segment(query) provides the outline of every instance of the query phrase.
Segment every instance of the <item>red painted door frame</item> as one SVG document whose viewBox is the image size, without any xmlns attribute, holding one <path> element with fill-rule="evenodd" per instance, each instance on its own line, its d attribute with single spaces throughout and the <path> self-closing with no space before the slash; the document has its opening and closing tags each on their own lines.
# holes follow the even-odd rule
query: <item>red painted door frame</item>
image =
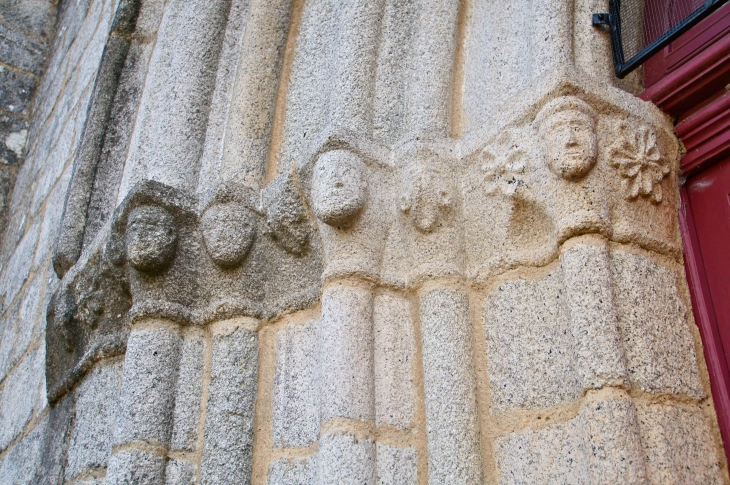
<svg viewBox="0 0 730 485">
<path fill-rule="evenodd" d="M 651 101 L 677 120 L 676 130 L 687 151 L 680 164 L 683 181 L 718 163 L 730 163 L 730 92 L 727 87 L 730 83 L 730 3 L 721 8 L 670 45 L 645 64 L 645 84 L 648 88 L 638 97 Z M 694 317 L 700 331 L 711 384 L 713 397 L 727 457 L 730 462 L 730 368 L 719 330 L 716 310 L 713 303 L 692 210 L 690 196 L 687 186 L 684 181 L 680 191 L 681 199 L 679 222 L 684 245 L 685 269 L 692 299 Z"/>
</svg>

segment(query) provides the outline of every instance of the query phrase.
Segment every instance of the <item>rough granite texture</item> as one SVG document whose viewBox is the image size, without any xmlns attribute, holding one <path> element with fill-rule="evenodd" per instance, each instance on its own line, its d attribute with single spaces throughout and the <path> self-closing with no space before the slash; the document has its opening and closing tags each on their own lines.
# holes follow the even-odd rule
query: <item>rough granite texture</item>
<svg viewBox="0 0 730 485">
<path fill-rule="evenodd" d="M 0 11 L 0 485 L 212 485 L 435 484 L 730 485 L 711 392 L 684 282 L 678 222 L 681 147 L 670 118 L 634 95 L 641 83 L 613 78 L 609 33 L 590 24 L 591 14 L 606 8 L 604 0 L 473 0 L 3 0 Z"/>
<path fill-rule="evenodd" d="M 565 423 L 550 426 L 537 431 L 530 430 L 520 433 L 513 433 L 496 440 L 496 454 L 499 476 L 498 483 L 506 485 L 519 484 L 549 484 L 557 482 L 568 484 L 648 484 L 640 440 L 635 406 L 629 399 L 613 400 L 592 401 L 582 407 L 578 416 Z"/>
<path fill-rule="evenodd" d="M 307 446 L 319 439 L 319 413 L 318 406 L 320 398 L 319 359 L 319 321 L 313 321 L 300 326 L 291 324 L 277 335 L 276 353 L 277 357 L 274 390 L 273 440 L 276 447 L 296 447 Z"/>
<path fill-rule="evenodd" d="M 579 398 L 585 389 L 602 387 L 607 384 L 624 382 L 627 373 L 613 300 L 607 247 L 603 246 L 576 245 L 562 255 L 559 266 L 543 277 L 534 281 L 519 279 L 500 285 L 486 301 L 484 307 L 484 322 L 486 331 L 490 378 L 492 382 L 492 407 L 497 413 L 516 407 L 545 407 Z"/>
<path fill-rule="evenodd" d="M 477 421 L 475 376 L 472 364 L 471 323 L 469 316 L 469 306 L 467 296 L 454 290 L 438 289 L 421 296 L 420 304 L 426 410 L 426 424 L 428 436 L 429 464 L 429 483 L 478 484 L 481 479 L 481 458 L 479 452 L 479 430 Z"/>
<path fill-rule="evenodd" d="M 258 367 L 258 338 L 255 332 L 239 328 L 229 335 L 216 335 L 213 339 L 212 355 L 206 417 L 204 427 L 204 440 L 200 479 L 201 485 L 232 485 L 249 481 L 251 476 L 251 459 L 253 451 L 254 407 L 257 387 Z"/>
<path fill-rule="evenodd" d="M 112 451 L 112 442 L 108 439 L 112 434 L 113 428 L 116 418 L 116 406 L 109 404 L 115 402 L 119 394 L 122 372 L 122 363 L 117 361 L 112 363 L 102 363 L 94 369 L 76 391 L 76 413 L 68 451 L 68 461 L 64 473 L 69 479 L 88 471 L 97 471 L 101 469 L 105 469 Z"/>
<path fill-rule="evenodd" d="M 720 460 L 712 439 L 706 439 L 710 434 L 710 427 L 707 417 L 700 413 L 688 411 L 665 405 L 638 406 L 638 420 L 641 431 L 641 442 L 645 451 L 647 469 L 652 484 L 677 483 L 692 485 L 706 484 L 711 485 L 724 483 Z"/>
<path fill-rule="evenodd" d="M 628 371 L 633 381 L 646 391 L 657 393 L 680 393 L 697 398 L 705 397 L 705 392 L 700 383 L 693 339 L 689 328 L 688 311 L 678 294 L 676 273 L 655 263 L 643 256 L 617 250 L 612 252 L 611 267 L 614 283 L 619 324 L 625 344 Z"/>
<path fill-rule="evenodd" d="M 174 450 L 194 451 L 197 447 L 201 406 L 204 365 L 204 341 L 198 336 L 184 337 L 180 351 L 180 361 L 176 389 L 172 436 L 170 448 Z"/>
<path fill-rule="evenodd" d="M 172 413 L 175 402 L 175 387 L 177 382 L 180 354 L 181 338 L 178 333 L 165 329 L 133 331 L 129 339 L 125 358 L 119 398 L 119 411 L 114 435 L 116 445 L 141 441 L 165 446 L 169 445 L 172 429 Z"/>
</svg>

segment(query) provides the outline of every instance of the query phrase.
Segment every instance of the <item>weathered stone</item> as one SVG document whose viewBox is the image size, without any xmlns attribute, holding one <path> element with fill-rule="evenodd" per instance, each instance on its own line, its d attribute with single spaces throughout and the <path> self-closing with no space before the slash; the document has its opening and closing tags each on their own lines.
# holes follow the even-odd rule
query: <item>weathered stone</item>
<svg viewBox="0 0 730 485">
<path fill-rule="evenodd" d="M 392 446 L 378 443 L 376 447 L 377 451 L 377 485 L 415 485 L 418 481 L 418 472 L 417 453 L 414 447 L 403 448 L 399 448 Z"/>
<path fill-rule="evenodd" d="M 28 123 L 27 121 L 11 117 L 7 115 L 0 115 L 0 164 L 10 165 L 14 165 L 18 164 L 24 155 L 28 134 Z"/>
<path fill-rule="evenodd" d="M 320 353 L 319 336 L 319 321 L 313 321 L 301 326 L 291 325 L 278 333 L 276 351 L 276 376 L 274 381 L 273 420 L 273 435 L 274 447 L 296 447 L 307 446 L 319 439 L 319 404 L 320 398 L 319 357 Z"/>
<path fill-rule="evenodd" d="M 210 207 L 206 210 L 201 219 L 201 227 L 206 248 L 210 257 L 221 267 L 232 267 L 241 263 L 248 253 L 253 243 L 256 234 L 257 224 L 256 217 L 250 209 L 230 204 L 218 204 Z"/>
<path fill-rule="evenodd" d="M 472 360 L 471 325 L 468 298 L 463 294 L 451 289 L 436 289 L 422 296 L 420 300 L 421 328 L 428 447 L 429 483 L 478 484 L 481 479 L 481 460 L 479 450 L 479 428 L 476 405 L 476 384 Z"/>
<path fill-rule="evenodd" d="M 32 75 L 12 70 L 4 66 L 0 66 L 0 109 L 19 114 L 23 113 L 28 109 L 33 92 L 36 87 L 36 80 Z"/>
<path fill-rule="evenodd" d="M 38 35 L 44 37 L 49 35 L 53 26 L 52 24 L 56 13 L 56 6 L 53 1 L 47 0 L 9 0 L 0 5 L 0 14 L 4 20 L 24 29 L 32 31 Z"/>
<path fill-rule="evenodd" d="M 615 295 L 620 327 L 625 349 L 630 379 L 646 391 L 657 393 L 681 393 L 694 397 L 704 397 L 705 393 L 700 382 L 693 340 L 689 327 L 687 311 L 678 294 L 676 273 L 661 266 L 642 256 L 615 249 L 611 256 L 611 268 L 614 280 Z"/>
<path fill-rule="evenodd" d="M 119 399 L 119 413 L 113 441 L 119 444 L 141 441 L 168 446 L 171 437 L 175 396 L 175 385 L 177 381 L 181 342 L 180 334 L 170 330 L 161 329 L 133 331 L 128 340 Z"/>
<path fill-rule="evenodd" d="M 0 300 L 3 312 L 8 308 L 15 298 L 28 277 L 30 272 L 32 259 L 36 248 L 39 233 L 40 225 L 38 221 L 33 221 L 24 237 L 20 240 L 12 255 L 4 266 L 4 270 L 0 276 Z"/>
<path fill-rule="evenodd" d="M 0 430 L 0 449 L 5 449 L 23 430 L 33 416 L 34 407 L 38 404 L 39 391 L 44 384 L 43 368 L 45 359 L 45 350 L 42 345 L 41 348 L 31 351 L 6 378 L 0 399 L 0 420 L 3 424 Z"/>
<path fill-rule="evenodd" d="M 498 439 L 495 444 L 499 483 L 506 485 L 527 483 L 536 484 L 550 484 L 556 481 L 567 484 L 597 484 L 601 483 L 632 484 L 648 484 L 642 451 L 640 447 L 636 409 L 629 399 L 591 401 L 583 407 L 578 416 L 564 423 L 549 426 L 536 431 L 530 430 L 520 433 L 513 433 Z"/>
<path fill-rule="evenodd" d="M 332 226 L 347 226 L 360 212 L 366 203 L 367 193 L 366 167 L 356 154 L 341 150 L 334 150 L 320 156 L 315 164 L 312 183 L 312 203 L 315 214 L 322 221 Z"/>
<path fill-rule="evenodd" d="M 641 441 L 645 453 L 647 470 L 651 484 L 675 483 L 690 485 L 725 483 L 721 471 L 721 464 L 713 442 L 707 417 L 700 413 L 688 411 L 667 405 L 656 404 L 638 407 L 638 418 L 641 431 Z"/>
<path fill-rule="evenodd" d="M 165 474 L 165 485 L 195 485 L 196 481 L 197 466 L 196 465 L 185 460 L 180 460 L 172 459 L 168 461 Z"/>
<path fill-rule="evenodd" d="M 200 479 L 201 485 L 224 485 L 249 482 L 252 473 L 254 414 L 254 406 L 257 388 L 258 366 L 258 338 L 255 333 L 244 329 L 238 329 L 228 335 L 215 335 L 213 339 L 210 380 L 204 434 L 204 440 Z"/>
<path fill-rule="evenodd" d="M 76 392 L 74 427 L 72 432 L 64 475 L 69 479 L 88 471 L 102 470 L 106 468 L 112 451 L 112 442 L 122 371 L 122 365 L 120 361 L 108 363 L 100 363 L 86 378 Z"/>
<path fill-rule="evenodd" d="M 158 32 L 158 39 L 151 60 L 128 157 L 119 194 L 120 202 L 135 184 L 144 179 L 153 179 L 177 188 L 195 190 L 197 178 L 199 157 L 202 155 L 206 125 L 227 16 L 230 8 L 230 0 L 196 1 L 174 1 L 166 5 Z M 175 101 L 182 98 L 187 99 L 183 104 Z"/>
<path fill-rule="evenodd" d="M 0 465 L 0 485 L 60 485 L 63 476 L 64 456 L 66 443 L 71 428 L 73 416 L 73 403 L 71 399 L 67 399 L 57 406 L 24 437 L 11 448 Z"/>
<path fill-rule="evenodd" d="M 348 434 L 340 435 L 326 435 L 321 438 L 316 461 L 317 469 L 317 478 L 316 483 L 323 485 L 336 485 L 376 484 L 376 458 L 375 443 L 369 440 L 360 440 Z"/>
<path fill-rule="evenodd" d="M 535 281 L 517 280 L 501 284 L 485 303 L 484 320 L 486 328 L 490 378 L 492 382 L 493 410 L 500 412 L 516 407 L 547 407 L 561 402 L 577 400 L 586 388 L 599 388 L 607 384 L 622 383 L 627 375 L 614 305 L 607 247 L 582 245 L 575 246 L 564 252 L 559 266 Z"/>
<path fill-rule="evenodd" d="M 320 419 L 324 422 L 334 418 L 345 418 L 369 421 L 374 419 L 373 344 L 372 309 L 372 296 L 367 289 L 337 286 L 325 288 L 322 298 L 322 319 L 320 325 L 320 373 L 321 385 L 320 389 L 321 401 Z"/>
<path fill-rule="evenodd" d="M 110 461 L 105 482 L 105 485 L 159 485 L 164 483 L 165 469 L 165 457 L 145 451 L 137 450 L 130 451 L 122 451 L 113 455 Z"/>
<path fill-rule="evenodd" d="M 40 311 L 40 301 L 43 278 L 39 276 L 29 283 L 21 300 L 8 313 L 0 344 L 0 376 L 4 377 L 11 368 L 23 357 L 33 340 L 34 331 Z"/>
<path fill-rule="evenodd" d="M 204 362 L 204 342 L 201 336 L 193 334 L 187 336 L 183 339 L 180 351 L 180 361 L 176 388 L 172 435 L 170 448 L 174 450 L 195 451 L 197 447 L 203 384 Z"/>
<path fill-rule="evenodd" d="M 415 409 L 415 397 L 413 377 L 413 364 L 415 345 L 409 305 L 406 299 L 389 294 L 375 296 L 373 308 L 374 347 L 375 398 L 376 422 L 379 426 L 386 425 L 408 430 L 413 424 Z"/>
<path fill-rule="evenodd" d="M 26 71 L 29 71 L 37 75 L 41 73 L 45 56 L 46 42 L 35 37 L 13 28 L 6 24 L 0 23 L 0 61 Z"/>
<path fill-rule="evenodd" d="M 317 468 L 316 455 L 304 458 L 282 459 L 272 463 L 269 468 L 267 484 L 271 485 L 314 485 L 318 483 L 316 480 L 317 474 Z"/>
</svg>

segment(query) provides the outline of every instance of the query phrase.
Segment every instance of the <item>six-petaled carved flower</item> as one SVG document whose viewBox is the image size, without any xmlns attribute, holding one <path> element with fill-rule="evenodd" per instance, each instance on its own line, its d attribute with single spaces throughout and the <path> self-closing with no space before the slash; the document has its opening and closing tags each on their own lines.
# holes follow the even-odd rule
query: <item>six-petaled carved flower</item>
<svg viewBox="0 0 730 485">
<path fill-rule="evenodd" d="M 498 191 L 507 196 L 514 196 L 520 188 L 527 187 L 524 177 L 526 172 L 526 152 L 521 146 L 518 134 L 510 132 L 501 137 L 482 151 L 482 169 L 484 173 L 484 188 L 487 194 L 491 195 Z"/>
<path fill-rule="evenodd" d="M 623 179 L 626 194 L 629 199 L 635 199 L 640 195 L 650 198 L 653 202 L 658 203 L 662 201 L 661 181 L 670 171 L 667 159 L 663 157 L 657 145 L 656 134 L 652 129 L 646 126 L 641 126 L 637 129 L 633 129 L 627 124 L 621 124 L 619 140 L 611 147 L 610 156 L 610 165 L 618 170 Z"/>
</svg>

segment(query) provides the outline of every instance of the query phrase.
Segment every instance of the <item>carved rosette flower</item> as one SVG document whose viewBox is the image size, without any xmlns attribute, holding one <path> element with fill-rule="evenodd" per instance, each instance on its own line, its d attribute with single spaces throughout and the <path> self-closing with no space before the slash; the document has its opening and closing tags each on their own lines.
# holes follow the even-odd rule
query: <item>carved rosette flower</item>
<svg viewBox="0 0 730 485">
<path fill-rule="evenodd" d="M 517 136 L 510 132 L 505 136 L 501 137 L 492 144 L 483 149 L 481 154 L 482 168 L 484 175 L 483 183 L 485 192 L 489 195 L 499 192 L 508 197 L 515 196 L 521 188 L 526 188 L 525 175 L 527 171 L 527 154 Z"/>
<path fill-rule="evenodd" d="M 657 145 L 656 132 L 647 126 L 641 126 L 635 130 L 626 124 L 622 124 L 620 129 L 621 133 L 618 140 L 612 147 L 610 153 L 610 165 L 619 171 L 621 175 L 627 198 L 631 200 L 635 199 L 640 195 L 647 197 L 654 203 L 661 203 L 663 195 L 660 181 L 670 172 L 668 161 L 661 153 Z"/>
</svg>

